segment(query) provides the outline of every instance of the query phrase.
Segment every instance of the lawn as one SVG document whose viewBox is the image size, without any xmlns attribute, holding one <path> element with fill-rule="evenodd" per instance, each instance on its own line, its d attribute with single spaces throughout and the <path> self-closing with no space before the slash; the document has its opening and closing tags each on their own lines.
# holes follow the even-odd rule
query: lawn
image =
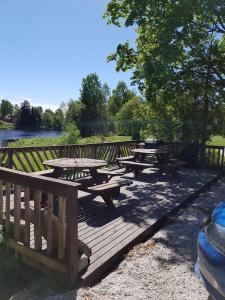
<svg viewBox="0 0 225 300">
<path fill-rule="evenodd" d="M 42 137 L 38 138 L 31 138 L 19 139 L 18 141 L 10 143 L 8 147 L 17 147 L 36 146 L 42 146 L 59 145 L 62 143 L 60 137 L 54 138 L 45 138 Z M 105 142 L 117 142 L 130 141 L 132 137 L 128 136 L 110 136 L 106 137 L 98 136 L 92 136 L 90 137 L 82 138 L 78 140 L 78 144 L 98 143 Z M 214 136 L 208 143 L 209 145 L 224 146 L 225 146 L 225 137 L 219 136 Z"/>
<path fill-rule="evenodd" d="M 38 146 L 60 145 L 62 142 L 60 137 L 54 138 L 45 138 L 41 137 L 43 138 L 31 138 L 19 139 L 19 140 L 15 142 L 9 143 L 9 147 L 15 147 Z M 96 143 L 107 142 L 115 142 L 130 141 L 132 137 L 126 136 L 111 136 L 107 137 L 95 136 L 90 136 L 92 137 L 83 138 L 79 139 L 77 143 L 80 144 Z"/>
<path fill-rule="evenodd" d="M 221 146 L 225 146 L 225 137 L 219 136 L 215 136 L 211 139 L 212 140 L 207 143 L 210 145 Z"/>
</svg>

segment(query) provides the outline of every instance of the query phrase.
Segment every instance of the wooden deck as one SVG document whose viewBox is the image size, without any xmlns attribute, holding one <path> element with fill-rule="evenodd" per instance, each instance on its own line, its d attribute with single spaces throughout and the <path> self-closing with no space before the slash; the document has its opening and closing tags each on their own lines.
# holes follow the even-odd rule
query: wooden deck
<svg viewBox="0 0 225 300">
<path fill-rule="evenodd" d="M 89 268 L 81 275 L 81 285 L 89 285 L 93 283 L 109 270 L 114 267 L 117 261 L 122 259 L 123 255 L 129 248 L 133 244 L 143 241 L 161 227 L 168 214 L 174 212 L 183 205 L 190 201 L 217 179 L 221 171 L 185 169 L 179 172 L 179 176 L 175 178 L 170 175 L 162 175 L 157 172 L 157 169 L 147 169 L 136 180 L 131 173 L 121 177 L 133 180 L 133 184 L 129 186 L 121 188 L 121 193 L 118 199 L 114 200 L 115 208 L 109 208 L 99 196 L 94 201 L 81 199 L 78 203 L 78 238 L 89 246 L 92 251 Z M 22 212 L 20 220 L 14 212 L 17 207 L 23 211 L 26 203 L 22 201 L 18 207 L 15 205 L 17 198 L 12 194 L 8 193 L 8 205 L 6 205 L 6 200 L 7 196 L 2 198 L 2 205 L 3 211 L 8 218 L 8 222 L 14 222 L 25 226 L 24 216 Z M 33 258 L 34 254 L 45 254 L 48 249 L 48 243 L 40 233 L 39 235 L 41 246 L 37 252 L 36 247 L 34 228 L 35 224 L 31 223 L 29 229 L 29 236 L 30 238 L 29 247 L 34 250 L 32 254 L 28 248 L 23 248 L 22 253 L 25 251 Z M 52 265 L 66 276 L 68 271 L 63 264 L 64 260 L 56 261 L 57 257 L 51 255 L 48 263 Z M 40 180 L 44 181 L 49 180 L 47 187 L 42 184 L 43 192 L 49 189 L 49 185 L 55 183 L 53 179 L 31 177 L 21 172 L 19 185 L 27 177 L 35 181 Z M 57 181 L 57 187 L 58 191 L 64 191 L 67 181 Z M 36 259 L 42 262 L 48 258 L 46 255 Z M 29 201 L 30 208 L 34 207 L 34 201 Z M 53 234 L 54 227 L 52 227 L 51 237 L 56 233 Z M 20 244 L 16 247 L 16 251 L 19 251 Z M 76 199 L 72 199 L 71 203 L 76 203 Z M 113 181 L 120 179 L 114 177 Z M 25 195 L 22 191 L 21 198 Z M 66 201 L 63 197 L 60 201 Z M 75 245 L 75 239 L 71 245 Z M 55 187 L 53 193 L 57 192 Z M 31 187 L 35 188 L 34 183 Z M 74 225 L 70 228 L 75 229 Z M 73 264 L 77 265 L 77 261 Z M 10 171 L 14 174 L 15 171 Z"/>
<path fill-rule="evenodd" d="M 94 282 L 115 265 L 118 260 L 122 258 L 122 253 L 126 252 L 132 244 L 142 241 L 152 234 L 157 229 L 159 229 L 168 214 L 175 211 L 181 206 L 190 201 L 217 179 L 219 173 L 205 170 L 199 170 L 183 169 L 180 173 L 179 177 L 175 178 L 168 175 L 160 175 L 153 171 L 151 174 L 144 173 L 128 187 L 122 188 L 122 194 L 115 202 L 117 207 L 114 209 L 108 208 L 101 199 L 91 202 L 80 202 L 79 207 L 79 228 L 78 232 L 79 238 L 86 243 L 92 249 L 92 253 L 89 267 L 83 275 L 81 285 L 88 285 Z M 133 179 L 133 174 L 126 174 L 125 178 Z"/>
</svg>

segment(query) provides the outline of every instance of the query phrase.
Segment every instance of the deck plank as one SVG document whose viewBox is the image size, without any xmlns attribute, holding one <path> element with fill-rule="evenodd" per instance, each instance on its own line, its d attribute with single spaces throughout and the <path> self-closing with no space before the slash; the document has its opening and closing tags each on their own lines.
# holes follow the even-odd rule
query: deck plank
<svg viewBox="0 0 225 300">
<path fill-rule="evenodd" d="M 190 201 L 205 187 L 217 178 L 219 172 L 211 172 L 200 170 L 196 170 L 184 169 L 178 178 L 173 178 L 167 174 L 159 177 L 155 180 L 148 174 L 142 176 L 137 180 L 134 181 L 133 185 L 121 189 L 124 196 L 116 201 L 117 208 L 108 213 L 104 208 L 99 206 L 94 209 L 92 204 L 92 208 L 88 208 L 84 209 L 83 213 L 87 212 L 88 220 L 85 226 L 84 220 L 79 227 L 79 238 L 83 240 L 92 250 L 92 254 L 90 258 L 90 264 L 86 272 L 82 277 L 82 285 L 90 285 L 103 275 L 106 271 L 115 266 L 115 264 L 129 248 L 134 244 L 142 241 L 153 233 L 160 225 L 168 214 L 177 209 L 186 202 Z M 92 219 L 90 211 L 92 209 Z"/>
</svg>

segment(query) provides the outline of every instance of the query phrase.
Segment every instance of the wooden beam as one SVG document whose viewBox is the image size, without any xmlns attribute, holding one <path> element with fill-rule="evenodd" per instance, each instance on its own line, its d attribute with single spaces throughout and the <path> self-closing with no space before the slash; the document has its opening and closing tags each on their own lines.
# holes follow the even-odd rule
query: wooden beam
<svg viewBox="0 0 225 300">
<path fill-rule="evenodd" d="M 40 263 L 41 265 L 46 266 L 50 269 L 63 274 L 66 276 L 66 275 L 68 272 L 68 270 L 66 264 L 63 263 L 49 257 L 43 254 L 37 252 L 33 250 L 28 248 L 17 242 L 12 239 L 8 239 L 10 240 L 7 240 L 7 246 L 13 249 L 18 253 L 22 255 L 27 257 L 32 260 Z"/>
<path fill-rule="evenodd" d="M 14 236 L 15 240 L 19 241 L 20 239 L 20 229 L 21 211 L 21 186 L 15 185 L 14 188 L 14 225 L 15 223 L 14 230 Z"/>
<path fill-rule="evenodd" d="M 66 242 L 67 256 L 67 264 L 69 275 L 70 280 L 70 284 L 77 282 L 78 278 L 78 265 L 79 261 L 78 252 L 78 228 L 77 207 L 77 202 L 78 192 L 72 193 L 70 190 L 67 195 L 66 207 L 67 223 L 67 234 L 66 238 L 67 238 Z"/>
<path fill-rule="evenodd" d="M 20 185 L 35 190 L 40 190 L 46 193 L 50 193 L 53 192 L 58 195 L 66 197 L 68 190 L 73 191 L 74 191 L 81 185 L 76 183 L 58 179 L 41 176 L 33 174 L 30 174 L 23 172 L 6 168 L 0 167 L 0 178 L 1 180 L 11 182 L 9 183 Z"/>
<path fill-rule="evenodd" d="M 29 188 L 25 188 L 24 193 L 24 197 L 25 213 L 25 245 L 29 247 L 30 245 L 30 224 L 31 220 L 30 211 L 30 190 Z"/>
<path fill-rule="evenodd" d="M 66 236 L 65 238 L 66 232 L 66 199 L 60 196 L 58 200 L 58 205 L 59 209 L 58 216 L 58 258 L 59 260 L 63 260 L 65 258 L 66 242 Z"/>
<path fill-rule="evenodd" d="M 1 179 L 0 181 L 0 223 L 2 226 L 3 222 L 3 183 Z"/>
<path fill-rule="evenodd" d="M 40 251 L 42 250 L 42 241 L 41 218 L 41 206 L 42 192 L 37 190 L 35 190 L 34 193 L 34 232 L 35 246 L 35 250 Z"/>
<path fill-rule="evenodd" d="M 50 255 L 52 253 L 53 249 L 53 231 L 52 233 L 53 227 L 53 195 L 51 192 L 49 195 L 48 193 L 47 208 L 47 254 Z"/>
</svg>

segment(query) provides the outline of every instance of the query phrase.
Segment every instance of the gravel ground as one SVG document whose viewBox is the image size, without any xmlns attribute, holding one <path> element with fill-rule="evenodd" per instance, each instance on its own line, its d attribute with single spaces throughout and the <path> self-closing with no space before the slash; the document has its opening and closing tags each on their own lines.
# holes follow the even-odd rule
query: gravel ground
<svg viewBox="0 0 225 300">
<path fill-rule="evenodd" d="M 192 205 L 185 209 L 180 211 L 176 216 L 170 218 L 167 225 L 146 242 L 136 246 L 128 253 L 123 261 L 119 264 L 115 270 L 110 273 L 97 284 L 95 286 L 87 288 L 82 288 L 77 291 L 72 291 L 65 293 L 55 292 L 48 287 L 44 288 L 40 282 L 36 282 L 33 286 L 20 292 L 11 298 L 14 300 L 38 299 L 55 300 L 70 300 L 74 299 L 81 300 L 91 300 L 124 299 L 128 300 L 139 299 L 143 300 L 147 299 L 160 300 L 207 300 L 208 296 L 207 292 L 199 282 L 194 272 L 194 267 L 196 259 L 196 246 L 197 236 L 200 229 L 205 220 L 211 213 L 213 209 L 219 202 L 224 201 L 225 191 L 225 179 L 218 182 L 208 191 L 197 198 Z"/>
</svg>

